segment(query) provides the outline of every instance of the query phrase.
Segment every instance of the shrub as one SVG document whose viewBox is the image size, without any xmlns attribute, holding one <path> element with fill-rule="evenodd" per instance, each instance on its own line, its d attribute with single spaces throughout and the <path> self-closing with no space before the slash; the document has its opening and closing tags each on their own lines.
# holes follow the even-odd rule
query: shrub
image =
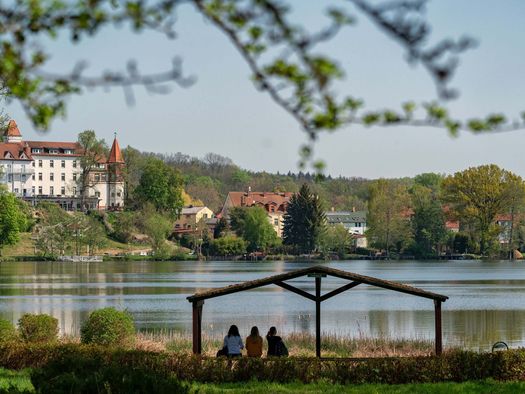
<svg viewBox="0 0 525 394">
<path fill-rule="evenodd" d="M 18 323 L 20 334 L 23 340 L 27 342 L 49 342 L 57 340 L 58 330 L 58 320 L 50 315 L 44 314 L 25 314 L 19 319 Z"/>
<path fill-rule="evenodd" d="M 102 345 L 118 345 L 122 346 L 129 345 L 133 342 L 135 331 L 133 319 L 130 313 L 126 311 L 119 311 L 111 307 L 95 310 L 90 315 L 88 319 L 81 328 L 81 343 L 90 343 Z"/>
<path fill-rule="evenodd" d="M 4 319 L 0 319 L 0 343 L 9 343 L 17 340 L 18 339 L 18 335 L 15 326 L 9 321 Z"/>
<path fill-rule="evenodd" d="M 189 391 L 188 387 L 180 382 L 168 372 L 157 370 L 141 364 L 133 365 L 126 363 L 125 355 L 115 351 L 113 358 L 107 359 L 104 351 L 76 351 L 70 348 L 65 348 L 63 352 L 58 353 L 52 361 L 40 368 L 34 369 L 31 373 L 31 380 L 38 393 L 84 393 L 88 394 L 95 393 L 167 393 L 183 394 Z"/>
</svg>

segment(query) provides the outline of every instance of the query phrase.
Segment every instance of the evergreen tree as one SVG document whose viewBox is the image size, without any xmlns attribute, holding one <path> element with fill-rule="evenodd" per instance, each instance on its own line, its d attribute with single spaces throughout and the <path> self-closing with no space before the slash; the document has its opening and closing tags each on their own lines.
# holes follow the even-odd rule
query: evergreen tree
<svg viewBox="0 0 525 394">
<path fill-rule="evenodd" d="M 304 253 L 309 253 L 317 249 L 319 240 L 324 230 L 325 222 L 325 217 L 322 205 L 318 195 L 312 194 L 307 184 L 303 184 L 298 193 L 294 194 L 291 199 L 284 217 L 283 234 L 283 244 L 294 246 L 297 252 Z"/>
</svg>

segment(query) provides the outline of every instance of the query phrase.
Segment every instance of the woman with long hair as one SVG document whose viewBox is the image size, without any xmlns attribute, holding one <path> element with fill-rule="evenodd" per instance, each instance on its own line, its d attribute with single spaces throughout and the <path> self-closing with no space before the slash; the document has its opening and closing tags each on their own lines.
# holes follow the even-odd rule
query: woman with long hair
<svg viewBox="0 0 525 394">
<path fill-rule="evenodd" d="M 272 326 L 267 333 L 266 337 L 268 344 L 267 356 L 288 356 L 288 350 L 285 345 L 281 337 L 277 335 L 277 331 L 276 327 Z"/>
<path fill-rule="evenodd" d="M 262 350 L 263 340 L 261 336 L 259 335 L 259 331 L 257 326 L 252 326 L 250 334 L 246 339 L 246 348 L 248 357 L 262 357 Z"/>
<path fill-rule="evenodd" d="M 231 325 L 228 332 L 227 336 L 225 336 L 223 346 L 228 349 L 227 353 L 229 357 L 241 357 L 241 351 L 244 347 L 239 331 L 238 327 L 235 325 Z"/>
</svg>

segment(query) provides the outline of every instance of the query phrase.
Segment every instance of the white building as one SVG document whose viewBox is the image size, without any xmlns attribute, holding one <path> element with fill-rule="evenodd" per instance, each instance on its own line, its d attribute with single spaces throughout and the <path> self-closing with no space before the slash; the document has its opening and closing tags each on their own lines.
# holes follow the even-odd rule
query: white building
<svg viewBox="0 0 525 394">
<path fill-rule="evenodd" d="M 325 212 L 327 224 L 332 226 L 341 225 L 351 234 L 356 243 L 356 247 L 367 247 L 367 240 L 365 234 L 367 227 L 366 219 L 367 215 L 366 211 L 333 211 Z"/>
<path fill-rule="evenodd" d="M 122 207 L 124 203 L 124 184 L 121 174 L 124 162 L 117 139 L 115 138 L 107 159 L 102 157 L 90 176 L 90 186 L 85 198 L 81 200 L 79 183 L 80 179 L 82 151 L 81 146 L 76 142 L 24 141 L 15 121 L 11 119 L 3 136 L 3 141 L 0 145 L 0 183 L 5 184 L 10 192 L 35 204 L 41 201 L 50 201 L 57 202 L 65 209 L 72 210 L 79 209 L 82 201 L 88 209 L 117 209 Z"/>
</svg>

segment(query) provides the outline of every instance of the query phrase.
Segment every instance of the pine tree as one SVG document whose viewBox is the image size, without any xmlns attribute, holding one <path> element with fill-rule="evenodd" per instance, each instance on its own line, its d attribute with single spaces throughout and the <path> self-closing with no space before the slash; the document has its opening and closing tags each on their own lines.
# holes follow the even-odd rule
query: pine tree
<svg viewBox="0 0 525 394">
<path fill-rule="evenodd" d="M 286 214 L 284 215 L 283 236 L 283 244 L 294 246 L 297 252 L 302 253 L 310 253 L 316 250 L 321 235 L 324 229 L 325 223 L 325 217 L 322 205 L 319 197 L 311 192 L 307 184 L 303 184 L 299 192 L 293 195 L 288 206 Z"/>
</svg>

